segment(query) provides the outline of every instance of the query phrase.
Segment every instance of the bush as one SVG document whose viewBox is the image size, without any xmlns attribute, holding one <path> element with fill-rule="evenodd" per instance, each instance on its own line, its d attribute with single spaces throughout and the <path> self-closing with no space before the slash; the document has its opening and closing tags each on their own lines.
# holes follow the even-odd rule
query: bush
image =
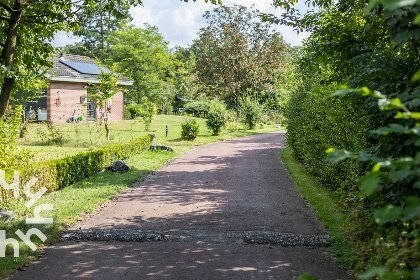
<svg viewBox="0 0 420 280">
<path fill-rule="evenodd" d="M 195 140 L 198 135 L 199 131 L 199 126 L 195 119 L 187 119 L 182 125 L 182 131 L 181 133 L 182 139 L 191 140 Z"/>
<path fill-rule="evenodd" d="M 133 119 L 140 116 L 141 112 L 141 105 L 133 103 L 130 103 L 132 104 L 126 106 L 125 109 L 125 115 L 126 119 Z"/>
<path fill-rule="evenodd" d="M 243 122 L 247 127 L 249 129 L 254 129 L 260 120 L 263 114 L 263 106 L 258 103 L 257 101 L 253 101 L 248 97 L 243 99 L 242 108 L 242 114 L 244 118 Z"/>
<path fill-rule="evenodd" d="M 31 152 L 24 150 L 19 150 L 17 147 L 17 140 L 20 135 L 20 131 L 21 119 L 23 110 L 22 106 L 17 106 L 9 114 L 4 116 L 0 121 L 0 169 L 9 169 L 14 168 L 17 166 L 26 165 L 28 160 L 31 156 Z"/>
<path fill-rule="evenodd" d="M 150 145 L 150 140 L 149 136 L 145 136 L 125 144 L 107 146 L 91 152 L 81 153 L 75 156 L 69 157 L 62 159 L 49 161 L 36 164 L 25 169 L 20 170 L 21 186 L 21 191 L 23 194 L 24 183 L 28 182 L 32 177 L 36 177 L 38 181 L 35 187 L 30 191 L 35 192 L 42 187 L 46 187 L 49 192 L 66 187 L 76 182 L 84 179 L 95 174 L 116 161 L 125 159 L 141 152 Z M 0 188 L 0 202 L 4 202 L 13 197 L 13 191 Z M 9 169 L 6 173 L 7 182 L 13 181 L 13 172 Z"/>
<path fill-rule="evenodd" d="M 212 135 L 219 135 L 223 127 L 224 128 L 230 122 L 232 117 L 226 109 L 225 105 L 221 103 L 213 103 L 210 108 L 208 115 L 207 113 L 207 118 L 208 118 L 206 122 L 207 127 L 212 131 Z"/>
<path fill-rule="evenodd" d="M 125 117 L 128 117 L 128 119 L 133 119 L 139 117 L 141 117 L 143 122 L 145 123 L 145 130 L 148 131 L 150 127 L 153 117 L 157 112 L 157 108 L 155 103 L 149 101 L 147 97 L 143 97 L 142 102 L 142 104 L 137 104 L 133 103 L 125 107 Z"/>
<path fill-rule="evenodd" d="M 211 106 L 209 102 L 190 102 L 192 103 L 188 103 L 184 106 L 183 113 L 184 113 L 192 115 L 196 117 L 205 117 L 207 116 Z"/>
</svg>

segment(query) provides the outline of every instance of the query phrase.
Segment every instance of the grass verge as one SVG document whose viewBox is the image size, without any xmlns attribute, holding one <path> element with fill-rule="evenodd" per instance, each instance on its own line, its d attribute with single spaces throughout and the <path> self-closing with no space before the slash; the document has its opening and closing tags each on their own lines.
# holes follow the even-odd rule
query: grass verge
<svg viewBox="0 0 420 280">
<path fill-rule="evenodd" d="M 331 237 L 330 243 L 339 264 L 344 268 L 349 269 L 355 257 L 351 250 L 350 244 L 346 241 L 343 234 L 344 228 L 349 226 L 352 221 L 350 221 L 347 210 L 337 203 L 333 192 L 324 186 L 313 176 L 306 172 L 304 166 L 293 158 L 291 148 L 285 148 L 282 153 L 282 160 L 285 167 L 297 185 L 298 190 L 311 204 L 318 214 L 318 218 L 322 221 L 324 226 L 328 230 Z"/>
</svg>

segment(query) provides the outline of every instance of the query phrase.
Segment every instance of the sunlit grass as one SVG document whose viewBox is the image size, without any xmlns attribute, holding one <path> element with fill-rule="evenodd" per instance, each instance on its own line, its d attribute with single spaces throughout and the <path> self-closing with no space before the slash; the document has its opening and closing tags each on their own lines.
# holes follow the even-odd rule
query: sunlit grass
<svg viewBox="0 0 420 280">
<path fill-rule="evenodd" d="M 328 231 L 331 237 L 330 244 L 340 264 L 345 268 L 349 268 L 350 264 L 355 257 L 351 251 L 350 245 L 345 240 L 343 233 L 346 229 L 355 226 L 351 224 L 354 222 L 350 220 L 347 210 L 337 203 L 332 190 L 329 189 L 317 181 L 315 177 L 307 173 L 303 165 L 293 159 L 290 148 L 285 148 L 282 153 L 282 160 L 284 165 L 295 182 L 300 193 L 309 201 L 312 206 L 318 213 L 318 217 Z"/>
<path fill-rule="evenodd" d="M 253 130 L 245 130 L 243 124 L 235 122 L 230 124 L 219 136 L 212 136 L 205 123 L 207 119 L 199 118 L 194 118 L 200 126 L 200 132 L 196 141 L 185 141 L 181 139 L 181 124 L 188 117 L 171 115 L 156 115 L 148 132 L 144 130 L 144 123 L 138 120 L 131 120 L 110 122 L 111 134 L 111 142 L 106 141 L 104 126 L 96 123 L 81 123 L 77 124 L 73 123 L 57 125 L 55 127 L 59 132 L 63 140 L 59 143 L 54 143 L 50 133 L 46 125 L 37 123 L 31 124 L 29 129 L 24 138 L 20 139 L 20 145 L 21 149 L 29 149 L 36 153 L 33 162 L 61 158 L 74 155 L 80 152 L 92 150 L 110 144 L 122 144 L 139 137 L 153 133 L 157 135 L 155 144 L 164 144 L 174 146 L 197 146 L 223 140 L 255 134 L 276 131 L 282 129 L 274 125 L 263 125 Z M 168 137 L 166 137 L 166 126 L 168 126 Z"/>
</svg>

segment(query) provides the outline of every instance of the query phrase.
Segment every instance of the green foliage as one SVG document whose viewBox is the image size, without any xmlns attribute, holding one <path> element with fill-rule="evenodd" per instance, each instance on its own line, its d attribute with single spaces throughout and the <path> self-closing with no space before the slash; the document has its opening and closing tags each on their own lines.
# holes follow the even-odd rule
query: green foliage
<svg viewBox="0 0 420 280">
<path fill-rule="evenodd" d="M 295 91 L 290 101 L 294 110 L 304 107 L 303 114 L 311 117 L 310 121 L 297 123 L 288 117 L 294 130 L 289 130 L 288 142 L 292 144 L 296 156 L 310 165 L 312 158 L 324 159 L 323 150 L 328 149 L 331 162 L 324 164 L 327 168 L 318 165 L 308 169 L 321 178 L 329 166 L 350 167 L 343 172 L 339 169 L 330 174 L 333 187 L 341 191 L 339 181 L 350 182 L 355 188 L 345 188 L 344 192 L 350 205 L 359 210 L 359 216 L 373 218 L 371 223 L 366 222 L 362 228 L 349 234 L 355 241 L 355 250 L 360 252 L 353 268 L 359 271 L 374 267 L 365 278 L 376 276 L 382 279 L 411 279 L 420 262 L 416 254 L 420 246 L 417 241 L 420 209 L 419 172 L 419 133 L 420 89 L 417 72 L 420 67 L 420 28 L 418 22 L 420 11 L 416 1 L 371 1 L 368 8 L 365 1 L 342 1 L 312 0 L 313 4 L 322 8 L 300 15 L 290 6 L 295 1 L 274 1 L 278 5 L 287 9 L 287 13 L 274 21 L 289 23 L 298 30 L 312 31 L 301 53 L 298 68 L 304 78 L 301 84 L 308 84 L 319 69 L 325 71 L 324 76 L 316 80 L 312 86 Z M 332 87 L 325 91 L 325 96 L 337 89 L 337 84 L 343 84 L 356 90 L 345 88 L 335 94 L 344 98 L 333 97 L 322 106 L 312 97 L 314 88 Z M 299 140 L 293 133 L 299 129 L 307 131 L 314 130 L 312 138 Z M 343 129 L 336 130 L 335 121 L 343 122 Z M 326 110 L 335 111 L 340 119 L 330 117 L 332 113 Z M 321 120 L 315 121 L 318 117 L 332 126 L 323 125 Z M 322 137 L 327 130 L 330 139 Z M 312 104 L 306 102 L 312 98 Z"/>
<path fill-rule="evenodd" d="M 366 131 L 368 123 L 359 119 L 360 109 L 352 103 L 351 99 L 338 100 L 330 97 L 331 93 L 335 91 L 336 85 L 321 85 L 322 75 L 313 73 L 310 78 L 302 78 L 302 85 L 296 87 L 289 101 L 289 106 L 286 111 L 288 133 L 286 137 L 288 145 L 292 148 L 294 157 L 299 161 L 304 164 L 308 172 L 317 176 L 319 180 L 336 191 L 345 192 L 345 195 L 351 197 L 357 190 L 358 178 L 367 169 L 365 164 L 348 161 L 332 164 L 326 161 L 326 150 L 332 147 L 350 149 L 365 149 L 367 136 Z"/>
<path fill-rule="evenodd" d="M 253 100 L 252 100 L 248 97 L 247 97 L 243 99 L 242 106 L 242 114 L 244 119 L 243 121 L 245 125 L 246 125 L 248 129 L 254 129 L 259 122 L 263 114 L 263 106 L 258 103 L 257 101 Z"/>
<path fill-rule="evenodd" d="M 30 152 L 23 150 L 17 150 L 17 141 L 20 135 L 20 128 L 21 120 L 23 109 L 21 106 L 16 106 L 8 115 L 0 120 L 0 169 L 9 169 L 14 168 L 20 165 L 26 165 L 27 160 L 31 157 Z"/>
<path fill-rule="evenodd" d="M 126 144 L 106 146 L 91 152 L 81 153 L 75 156 L 35 164 L 19 170 L 22 180 L 22 184 L 28 181 L 35 176 L 38 180 L 37 186 L 42 186 L 47 188 L 49 192 L 66 187 L 76 182 L 84 179 L 102 170 L 117 160 L 122 160 L 139 153 L 149 146 L 150 140 L 148 136 L 137 139 Z M 1 203 L 6 203 L 8 199 L 12 198 L 13 194 L 11 191 L 0 188 L 0 195 Z M 10 172 L 5 175 L 10 178 L 14 175 Z M 21 186 L 23 190 L 24 185 Z"/>
<path fill-rule="evenodd" d="M 209 95 L 214 95 L 234 106 L 239 116 L 241 108 L 240 102 L 249 87 L 257 92 L 273 90 L 278 71 L 286 62 L 285 58 L 289 48 L 279 33 L 273 31 L 268 24 L 260 22 L 257 18 L 259 12 L 254 8 L 249 9 L 238 4 L 231 7 L 223 6 L 203 14 L 209 24 L 199 32 L 199 38 L 194 42 L 192 49 L 196 56 L 195 71 L 197 75 L 197 79 Z"/>
<path fill-rule="evenodd" d="M 72 54 L 94 57 L 98 58 L 102 60 L 106 57 L 109 46 L 106 41 L 110 33 L 118 29 L 120 22 L 133 20 L 129 12 L 130 5 L 126 2 L 103 1 L 94 6 L 87 5 L 82 7 L 81 11 L 79 11 L 79 16 L 84 19 L 79 22 L 80 28 L 74 34 L 82 38 L 82 43 L 77 43 L 65 47 Z"/>
<path fill-rule="evenodd" d="M 126 24 L 124 21 L 117 30 L 110 33 L 107 42 L 109 45 L 109 50 L 107 58 L 110 62 L 115 62 L 118 70 L 134 80 L 134 84 L 127 88 L 125 96 L 130 102 L 141 104 L 143 97 L 146 97 L 153 102 L 160 105 L 165 102 L 165 93 L 171 90 L 171 81 L 169 78 L 174 74 L 176 67 L 182 64 L 169 52 L 168 43 L 159 31 L 157 27 L 146 24 L 144 28 L 138 28 L 131 24 Z"/>
<path fill-rule="evenodd" d="M 112 103 L 112 98 L 120 89 L 118 85 L 118 82 L 121 76 L 115 73 L 116 67 L 115 63 L 111 68 L 110 71 L 102 66 L 98 61 L 97 63 L 99 64 L 101 72 L 99 76 L 100 82 L 96 84 L 92 83 L 88 84 L 87 92 L 89 99 L 93 101 L 94 107 L 99 106 L 102 110 L 102 114 L 101 118 L 105 122 L 106 137 L 109 142 L 110 140 L 110 132 L 108 120 L 108 113 L 111 108 L 110 106 Z"/>
<path fill-rule="evenodd" d="M 145 124 L 145 130 L 148 131 L 150 127 L 153 117 L 157 112 L 157 110 L 156 105 L 152 102 L 150 100 L 149 102 L 147 97 L 143 97 L 142 103 L 140 105 L 140 110 L 139 115 L 142 119 Z"/>
<path fill-rule="evenodd" d="M 184 123 L 182 123 L 182 128 L 181 135 L 182 139 L 191 140 L 195 140 L 198 135 L 199 131 L 199 124 L 193 119 L 186 119 Z"/>
<path fill-rule="evenodd" d="M 373 163 L 372 169 L 359 179 L 361 184 L 360 189 L 363 195 L 368 197 L 370 202 L 375 207 L 373 217 L 374 221 L 381 226 L 388 224 L 398 225 L 397 220 L 404 225 L 414 224 L 415 225 L 404 229 L 406 242 L 415 242 L 419 234 L 419 230 L 416 224 L 420 219 L 420 153 L 417 148 L 411 153 L 409 148 L 399 156 L 390 158 L 379 157 L 371 152 L 367 151 L 355 152 L 351 152 L 344 150 L 329 150 L 329 159 L 332 161 L 339 161 L 347 158 L 354 159 L 358 161 L 368 161 Z M 378 98 L 378 106 L 383 110 L 392 111 L 395 115 L 396 121 L 403 119 L 403 124 L 399 123 L 392 123 L 371 131 L 372 135 L 388 136 L 389 134 L 396 138 L 401 135 L 410 137 L 403 145 L 407 148 L 412 144 L 417 147 L 420 147 L 420 118 L 418 113 L 409 111 L 399 98 L 390 99 L 376 91 L 371 91 L 363 88 L 355 91 L 365 96 L 372 96 Z M 385 279 L 400 279 L 401 275 L 405 275 L 403 279 L 408 279 L 407 275 L 412 276 L 409 272 L 402 270 L 395 271 L 389 267 L 375 268 L 364 274 L 364 279 L 368 279 L 370 275 L 379 276 Z M 418 251 L 420 244 L 412 244 L 414 250 Z M 414 268 L 418 263 L 413 263 L 409 262 L 409 267 Z"/>
<path fill-rule="evenodd" d="M 307 273 L 304 273 L 304 274 L 298 277 L 297 280 L 319 280 L 319 279 Z"/>
<path fill-rule="evenodd" d="M 232 117 L 226 109 L 225 105 L 219 102 L 216 103 L 212 103 L 208 114 L 207 115 L 207 119 L 206 124 L 208 128 L 212 131 L 212 135 L 219 135 L 223 127 L 224 129 L 228 123 L 232 120 Z"/>
<path fill-rule="evenodd" d="M 208 114 L 211 106 L 210 102 L 201 102 L 198 101 L 194 102 L 190 102 L 185 105 L 183 109 L 183 112 L 194 116 L 203 118 L 207 117 Z"/>
<path fill-rule="evenodd" d="M 125 113 L 127 113 L 125 120 L 126 119 L 133 119 L 140 116 L 141 110 L 141 105 L 139 104 L 133 103 L 128 104 L 130 105 L 125 106 Z"/>
</svg>

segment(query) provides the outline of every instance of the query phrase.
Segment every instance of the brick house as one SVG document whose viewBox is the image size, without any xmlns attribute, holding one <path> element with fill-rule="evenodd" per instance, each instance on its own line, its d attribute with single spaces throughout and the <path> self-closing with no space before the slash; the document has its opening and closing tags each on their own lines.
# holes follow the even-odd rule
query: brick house
<svg viewBox="0 0 420 280">
<path fill-rule="evenodd" d="M 124 120 L 124 86 L 133 84 L 134 82 L 122 76 L 118 83 L 120 90 L 104 108 L 93 105 L 87 96 L 87 85 L 90 83 L 99 83 L 99 78 L 100 70 L 95 61 L 87 57 L 73 55 L 64 54 L 58 55 L 53 58 L 54 65 L 47 75 L 49 82 L 49 87 L 45 90 L 45 95 L 39 98 L 37 102 L 31 103 L 26 106 L 26 112 L 29 117 L 35 120 L 42 121 L 50 120 L 53 124 L 57 124 L 75 121 L 88 121 L 96 119 L 101 119 L 104 110 L 108 110 L 109 121 L 113 121 Z"/>
</svg>

